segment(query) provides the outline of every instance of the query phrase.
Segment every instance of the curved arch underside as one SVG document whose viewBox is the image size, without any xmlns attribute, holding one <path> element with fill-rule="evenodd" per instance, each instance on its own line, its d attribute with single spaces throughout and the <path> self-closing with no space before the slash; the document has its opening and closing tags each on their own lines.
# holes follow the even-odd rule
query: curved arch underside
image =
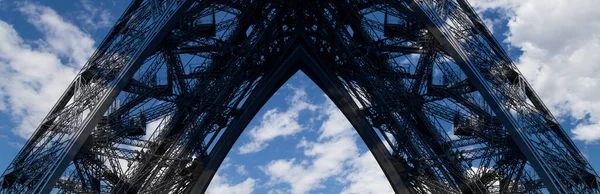
<svg viewBox="0 0 600 194">
<path fill-rule="evenodd" d="M 266 102 L 288 79 L 298 71 L 301 70 L 313 80 L 325 93 L 329 98 L 334 99 L 334 103 L 350 121 L 380 165 L 396 193 L 415 193 L 402 178 L 405 174 L 406 170 L 397 159 L 393 158 L 377 134 L 373 131 L 371 126 L 365 115 L 361 114 L 361 111 L 355 103 L 349 93 L 335 75 L 322 68 L 303 47 L 297 47 L 290 55 L 272 75 L 265 77 L 267 82 L 260 84 L 265 87 L 257 87 L 257 91 L 249 96 L 243 108 L 244 112 L 232 122 L 231 129 L 227 131 L 223 134 L 223 141 L 218 142 L 211 153 L 212 162 L 208 162 L 199 176 L 198 180 L 191 189 L 191 193 L 199 193 L 205 191 L 215 173 L 227 154 L 248 124 Z"/>
<path fill-rule="evenodd" d="M 598 176 L 508 57 L 465 0 L 437 1 L 317 1 L 313 3 L 254 1 L 148 1 L 134 0 L 91 58 L 1 177 L 1 193 L 48 193 L 54 189 L 60 193 L 83 192 L 136 193 L 203 193 L 230 149 L 251 120 L 272 95 L 297 71 L 302 71 L 316 83 L 346 116 L 377 160 L 396 193 L 474 193 L 507 192 L 598 193 Z"/>
</svg>

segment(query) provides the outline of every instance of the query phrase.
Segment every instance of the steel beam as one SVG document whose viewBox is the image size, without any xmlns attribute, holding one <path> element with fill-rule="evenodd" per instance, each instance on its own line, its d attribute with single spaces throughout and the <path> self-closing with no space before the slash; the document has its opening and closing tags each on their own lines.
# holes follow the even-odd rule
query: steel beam
<svg viewBox="0 0 600 194">
<path fill-rule="evenodd" d="M 191 5 L 195 1 L 189 0 L 181 1 L 177 8 L 172 12 L 164 13 L 164 21 L 155 34 L 149 38 L 147 43 L 135 57 L 123 69 L 115 81 L 116 83 L 114 87 L 110 88 L 99 104 L 95 107 L 86 120 L 82 123 L 80 131 L 74 138 L 68 146 L 63 157 L 60 158 L 50 170 L 44 176 L 38 190 L 41 193 L 49 193 L 52 189 L 64 171 L 83 145 L 104 113 L 120 92 L 126 86 L 133 75 L 139 68 L 147 57 L 156 50 L 156 48 L 163 39 L 171 30 L 176 23 L 181 20 L 185 12 Z"/>
<path fill-rule="evenodd" d="M 205 166 L 200 165 L 194 172 L 202 171 L 194 177 L 195 181 L 191 185 L 186 193 L 204 193 L 209 185 L 216 172 L 228 153 L 243 131 L 258 112 L 270 98 L 291 76 L 298 71 L 297 63 L 300 51 L 296 48 L 289 56 L 286 60 L 273 71 L 265 74 L 261 79 L 260 82 L 245 101 L 242 107 L 234 117 L 235 118 L 223 133 L 211 151 L 207 159 Z"/>
<path fill-rule="evenodd" d="M 547 168 L 546 164 L 540 160 L 542 156 L 538 154 L 522 134 L 522 130 L 517 123 L 517 118 L 514 117 L 497 96 L 490 91 L 489 86 L 484 80 L 484 76 L 478 71 L 476 66 L 466 54 L 467 51 L 458 44 L 459 40 L 454 39 L 452 35 L 448 33 L 444 30 L 445 26 L 441 26 L 436 23 L 443 19 L 437 17 L 431 18 L 427 12 L 431 9 L 426 2 L 422 1 L 409 0 L 409 6 L 424 23 L 425 21 L 426 27 L 440 44 L 443 49 L 454 59 L 457 64 L 467 76 L 470 82 L 474 85 L 502 122 L 516 143 L 519 148 L 545 184 L 548 190 L 552 193 L 561 193 L 567 191 L 551 170 Z"/>
<path fill-rule="evenodd" d="M 397 158 L 391 155 L 373 128 L 368 122 L 365 115 L 359 109 L 352 99 L 348 92 L 343 90 L 345 88 L 337 77 L 331 70 L 327 70 L 325 64 L 319 64 L 310 54 L 300 47 L 302 50 L 302 63 L 301 70 L 317 84 L 342 112 L 354 127 L 373 155 L 386 176 L 392 187 L 396 193 L 416 193 L 407 181 L 406 176 L 407 171 Z"/>
<path fill-rule="evenodd" d="M 321 88 L 352 124 L 375 158 L 396 193 L 474 192 L 545 192 L 547 188 L 552 193 L 566 192 L 599 193 L 598 176 L 523 77 L 466 0 L 440 1 L 435 0 L 371 1 L 367 2 L 325 1 L 311 4 L 281 1 L 258 1 L 239 3 L 215 1 L 167 0 L 134 0 L 36 131 L 1 177 L 3 193 L 47 193 L 54 187 L 60 192 L 97 192 L 128 193 L 148 192 L 203 193 L 239 136 L 268 100 L 294 73 L 301 70 Z M 134 126 L 144 126 L 161 117 L 171 117 L 144 143 L 135 143 L 140 152 L 125 153 L 122 144 L 133 144 L 128 139 L 141 137 L 141 133 L 127 133 Z M 134 166 L 124 173 L 102 173 L 121 168 L 118 158 L 130 159 Z M 420 54 L 418 66 L 397 61 L 406 54 Z M 445 133 L 460 125 L 470 127 L 454 140 Z M 197 30 L 203 19 L 212 15 L 214 20 L 208 26 L 213 34 Z M 386 15 L 383 22 L 373 19 L 372 14 Z M 232 16 L 216 22 L 215 15 L 224 14 Z M 115 111 L 106 111 L 112 105 L 119 106 Z M 497 180 L 502 188 L 491 186 Z M 466 167 L 481 169 L 474 173 Z M 470 144 L 477 149 L 464 148 Z"/>
</svg>

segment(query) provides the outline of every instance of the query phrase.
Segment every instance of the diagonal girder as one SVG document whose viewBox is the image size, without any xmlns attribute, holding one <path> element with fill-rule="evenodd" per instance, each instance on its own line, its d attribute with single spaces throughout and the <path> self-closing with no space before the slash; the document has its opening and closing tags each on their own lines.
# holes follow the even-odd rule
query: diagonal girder
<svg viewBox="0 0 600 194">
<path fill-rule="evenodd" d="M 598 193 L 598 177 L 483 24 L 465 0 L 433 1 L 317 1 L 313 3 L 294 1 L 136 1 L 131 4 L 93 56 L 0 179 L 2 183 L 0 193 L 28 193 L 49 192 L 54 186 L 59 193 L 88 192 L 105 193 L 199 193 L 205 191 L 227 153 L 252 118 L 276 90 L 296 71 L 302 70 L 326 93 L 350 121 L 368 147 L 397 193 L 502 193 L 577 192 Z"/>
<path fill-rule="evenodd" d="M 123 22 L 123 27 L 115 26 L 108 37 L 99 47 L 103 48 L 124 43 L 135 49 L 130 53 L 134 56 L 117 59 L 111 58 L 119 55 L 119 51 L 110 49 L 97 51 L 88 62 L 81 73 L 76 77 L 69 90 L 79 90 L 81 86 L 84 91 L 95 95 L 94 102 L 74 100 L 73 104 L 80 104 L 70 117 L 60 116 L 57 120 L 47 122 L 57 123 L 73 117 L 79 117 L 79 120 L 65 122 L 77 122 L 70 124 L 72 128 L 68 129 L 69 137 L 52 135 L 52 124 L 45 124 L 41 125 L 14 161 L 5 174 L 16 173 L 18 178 L 23 178 L 27 179 L 22 185 L 21 191 L 38 192 L 46 193 L 50 191 L 67 166 L 75 156 L 87 138 L 102 115 L 108 108 L 112 100 L 123 88 L 142 63 L 145 58 L 153 52 L 163 38 L 170 30 L 183 16 L 187 7 L 191 5 L 193 1 L 174 1 L 165 3 L 156 8 L 146 3 L 134 2 L 119 22 Z M 38 169 L 36 173 L 24 175 L 22 173 L 23 164 L 40 163 L 46 161 L 52 161 Z M 75 97 L 72 92 L 67 92 L 51 112 L 57 112 L 64 107 L 67 100 Z M 122 33 L 124 29 L 138 27 L 135 25 L 145 25 L 147 31 L 143 33 L 133 34 Z M 87 71 L 100 71 L 84 83 L 79 83 L 85 78 Z M 49 150 L 53 151 L 47 154 L 42 162 L 31 153 L 48 152 Z M 138 15 L 148 11 L 158 14 L 139 18 L 127 18 L 133 15 Z M 145 20 L 152 23 L 139 24 L 134 22 L 135 19 Z M 103 66 L 112 61 L 116 62 L 110 70 Z M 48 141 L 63 144 L 56 147 Z M 110 36 L 119 32 L 124 34 Z M 113 52 L 112 56 L 106 52 Z M 86 84 L 78 87 L 77 84 Z"/>
<path fill-rule="evenodd" d="M 485 27 L 481 27 L 481 22 L 467 3 L 462 0 L 458 0 L 457 4 L 440 5 L 431 1 L 410 1 L 410 6 L 425 22 L 427 27 L 444 48 L 454 59 L 470 80 L 481 93 L 483 97 L 492 108 L 522 152 L 541 178 L 549 191 L 553 193 L 559 193 L 588 190 L 577 187 L 571 188 L 572 181 L 563 177 L 579 176 L 585 179 L 584 175 L 594 173 L 587 170 L 591 168 L 568 137 L 560 127 L 555 119 L 543 121 L 544 118 L 552 117 L 549 112 L 532 90 L 530 86 L 518 72 L 510 60 L 490 34 Z M 544 129 L 542 136 L 532 136 L 526 134 L 533 132 L 526 128 L 526 123 L 522 120 L 529 120 Z M 514 92 L 518 84 L 510 80 L 516 80 L 521 83 L 520 87 L 529 93 L 524 96 L 515 96 Z M 562 166 L 570 166 L 575 165 L 581 169 L 574 168 L 571 172 L 558 170 Z M 495 68 L 506 68 L 506 72 L 490 72 Z M 465 34 L 459 30 L 472 30 L 478 34 Z M 543 150 L 558 150 L 562 151 L 556 155 Z M 565 158 L 566 161 L 550 162 L 558 158 Z M 440 16 L 435 10 L 440 10 L 444 13 Z M 481 47 L 491 47 L 491 52 Z M 475 48 L 471 45 L 481 46 Z"/>
</svg>

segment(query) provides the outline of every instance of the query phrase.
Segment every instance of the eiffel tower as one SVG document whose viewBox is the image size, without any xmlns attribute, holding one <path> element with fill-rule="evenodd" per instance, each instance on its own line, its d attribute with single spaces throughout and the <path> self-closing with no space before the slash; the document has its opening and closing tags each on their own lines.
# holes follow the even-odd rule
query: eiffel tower
<svg viewBox="0 0 600 194">
<path fill-rule="evenodd" d="M 25 145 L 1 176 L 1 193 L 203 193 L 232 146 L 257 112 L 282 84 L 298 71 L 302 71 L 321 88 L 350 121 L 375 158 L 396 193 L 600 193 L 598 176 L 501 47 L 466 0 L 426 0 L 252 1 L 134 0 Z M 151 122 L 161 123 L 153 132 L 146 126 Z"/>
</svg>

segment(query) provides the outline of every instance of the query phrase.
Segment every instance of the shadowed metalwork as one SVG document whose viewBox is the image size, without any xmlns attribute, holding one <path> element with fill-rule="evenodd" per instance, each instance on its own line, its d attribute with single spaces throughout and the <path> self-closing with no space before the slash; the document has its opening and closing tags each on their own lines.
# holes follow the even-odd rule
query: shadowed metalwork
<svg viewBox="0 0 600 194">
<path fill-rule="evenodd" d="M 396 193 L 600 193 L 597 175 L 509 58 L 465 0 L 347 1 L 248 1 L 134 0 L 2 176 L 0 193 L 151 193 L 203 193 L 229 150 L 253 117 L 278 88 L 297 71 L 303 71 L 331 98 L 353 125 L 381 167 Z"/>
</svg>

